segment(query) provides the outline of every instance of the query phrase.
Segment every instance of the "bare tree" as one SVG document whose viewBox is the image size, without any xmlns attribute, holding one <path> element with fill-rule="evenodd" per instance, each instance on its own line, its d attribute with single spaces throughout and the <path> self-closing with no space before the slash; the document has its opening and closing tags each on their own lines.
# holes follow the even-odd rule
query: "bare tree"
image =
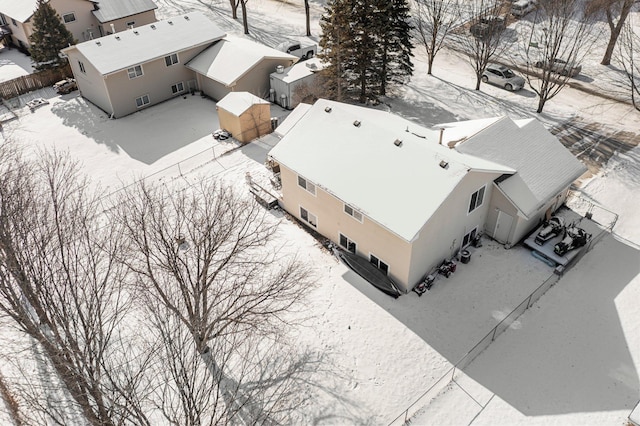
<svg viewBox="0 0 640 426">
<path fill-rule="evenodd" d="M 128 269 L 119 263 L 122 239 L 118 227 L 101 227 L 99 199 L 91 191 L 87 181 L 79 176 L 77 165 L 65 155 L 44 153 L 29 162 L 5 143 L 0 149 L 0 312 L 10 318 L 18 328 L 36 342 L 34 356 L 44 368 L 50 368 L 54 374 L 52 386 L 60 386 L 67 391 L 59 398 L 62 406 L 68 398 L 69 407 L 51 410 L 52 421 L 67 423 L 78 413 L 91 425 L 149 424 L 133 391 L 136 387 L 136 376 L 122 377 L 119 367 L 125 357 L 120 350 L 124 337 L 119 332 L 131 303 L 123 287 Z"/>
<path fill-rule="evenodd" d="M 539 4 L 536 14 L 536 18 L 533 22 L 521 21 L 520 28 L 523 35 L 523 47 L 527 70 L 526 77 L 529 85 L 538 97 L 537 113 L 541 113 L 547 101 L 556 96 L 568 83 L 570 79 L 579 69 L 580 63 L 598 36 L 593 29 L 593 15 L 584 10 L 582 0 L 543 0 Z"/>
<path fill-rule="evenodd" d="M 610 32 L 609 39 L 601 64 L 604 65 L 610 65 L 617 41 L 634 4 L 638 3 L 638 0 L 595 0 L 590 2 L 588 10 L 592 13 L 604 12 Z"/>
<path fill-rule="evenodd" d="M 460 28 L 452 42 L 454 49 L 461 51 L 473 68 L 476 79 L 475 90 L 479 90 L 482 80 L 482 76 L 488 64 L 505 50 L 505 24 L 504 19 L 499 17 L 502 5 L 499 0 L 480 0 L 476 2 L 458 2 L 458 14 L 468 20 L 468 24 Z"/>
<path fill-rule="evenodd" d="M 420 44 L 424 46 L 427 54 L 428 68 L 427 74 L 432 74 L 433 63 L 436 56 L 443 46 L 445 41 L 450 33 L 460 21 L 460 14 L 458 13 L 457 0 L 417 0 L 415 4 L 416 17 L 415 22 L 415 26 L 416 38 Z"/>
<path fill-rule="evenodd" d="M 306 36 L 311 36 L 310 21 L 310 9 L 309 0 L 304 0 L 305 14 L 306 34 Z"/>
<path fill-rule="evenodd" d="M 248 17 L 247 12 L 247 8 L 246 6 L 248 2 L 248 0 L 235 0 L 240 2 L 241 7 L 243 16 L 243 22 L 244 34 L 247 35 L 249 34 Z M 235 8 L 234 11 L 235 13 Z"/>
<path fill-rule="evenodd" d="M 231 377 L 234 371 L 228 371 L 223 359 L 219 358 L 221 347 L 238 353 L 235 346 L 223 346 L 223 342 L 237 342 L 238 336 L 258 335 L 266 338 L 288 324 L 287 315 L 302 297 L 309 283 L 309 272 L 294 257 L 286 256 L 271 241 L 277 230 L 277 224 L 269 220 L 270 215 L 253 200 L 241 197 L 230 188 L 205 179 L 197 185 L 183 189 L 162 186 L 150 187 L 142 183 L 124 196 L 118 214 L 134 248 L 125 261 L 139 278 L 139 284 L 171 312 L 188 332 L 193 342 L 193 350 L 200 356 L 204 366 L 212 374 L 220 395 L 229 395 L 229 381 L 221 378 Z M 241 401 L 242 415 L 262 419 L 262 409 L 254 411 L 251 404 Z"/>
<path fill-rule="evenodd" d="M 239 4 L 239 0 L 229 0 L 232 13 L 232 19 L 237 19 L 237 9 Z"/>
<path fill-rule="evenodd" d="M 640 111 L 640 58 L 637 57 L 638 49 L 640 45 L 640 36 L 630 20 L 625 25 L 621 35 L 619 48 L 620 54 L 620 60 L 629 84 L 628 86 L 630 91 L 632 103 L 635 109 Z"/>
</svg>

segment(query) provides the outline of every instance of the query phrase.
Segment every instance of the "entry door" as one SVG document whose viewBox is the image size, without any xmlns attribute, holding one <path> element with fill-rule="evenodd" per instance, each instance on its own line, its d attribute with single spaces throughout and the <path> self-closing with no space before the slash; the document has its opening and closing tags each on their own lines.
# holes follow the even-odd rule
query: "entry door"
<svg viewBox="0 0 640 426">
<path fill-rule="evenodd" d="M 499 211 L 493 237 L 496 240 L 501 243 L 505 243 L 507 242 L 514 218 L 512 216 L 501 211 Z"/>
</svg>

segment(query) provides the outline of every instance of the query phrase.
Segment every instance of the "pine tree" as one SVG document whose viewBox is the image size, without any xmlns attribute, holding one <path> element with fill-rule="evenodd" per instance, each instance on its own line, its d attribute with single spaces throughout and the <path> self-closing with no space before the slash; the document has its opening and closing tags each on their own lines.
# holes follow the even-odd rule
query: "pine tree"
<svg viewBox="0 0 640 426">
<path fill-rule="evenodd" d="M 386 95 L 388 83 L 402 84 L 413 71 L 410 36 L 411 26 L 408 22 L 409 14 L 407 0 L 330 0 L 321 19 L 322 37 L 319 43 L 323 50 L 319 56 L 328 64 L 323 73 L 329 92 L 335 99 L 354 98 L 363 103 L 371 100 L 375 102 L 380 95 Z"/>
<path fill-rule="evenodd" d="M 59 56 L 60 50 L 74 43 L 73 36 L 65 26 L 56 11 L 44 0 L 38 0 L 37 9 L 33 16 L 33 23 L 34 31 L 30 37 L 31 45 L 30 52 L 32 57 L 32 61 L 36 64 L 36 69 L 40 70 L 57 67 L 64 64 L 67 61 Z"/>
</svg>

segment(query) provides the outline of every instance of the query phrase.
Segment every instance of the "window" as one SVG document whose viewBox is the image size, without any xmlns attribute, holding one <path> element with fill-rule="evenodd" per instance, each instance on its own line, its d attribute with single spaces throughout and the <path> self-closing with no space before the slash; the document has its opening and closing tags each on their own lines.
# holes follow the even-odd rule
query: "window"
<svg viewBox="0 0 640 426">
<path fill-rule="evenodd" d="M 339 235 L 340 239 L 340 245 L 344 248 L 350 252 L 355 254 L 356 252 L 356 243 L 344 235 L 340 233 Z"/>
<path fill-rule="evenodd" d="M 70 23 L 75 21 L 76 19 L 74 13 L 67 13 L 62 15 L 62 20 L 63 18 L 64 23 Z"/>
<path fill-rule="evenodd" d="M 469 207 L 468 213 L 470 213 L 482 205 L 486 186 L 484 186 L 472 194 L 470 202 Z"/>
<path fill-rule="evenodd" d="M 370 253 L 370 263 L 371 263 L 379 269 L 386 274 L 388 274 L 389 266 L 374 255 Z"/>
<path fill-rule="evenodd" d="M 143 73 L 141 65 L 137 65 L 137 66 L 132 67 L 127 70 L 129 78 L 132 79 L 143 75 Z"/>
<path fill-rule="evenodd" d="M 477 231 L 477 227 L 468 233 L 464 235 L 462 243 L 462 248 L 464 248 L 468 246 L 473 241 L 476 236 Z"/>
<path fill-rule="evenodd" d="M 344 204 L 344 212 L 357 220 L 361 222 L 363 221 L 363 217 L 361 213 L 354 209 L 350 206 L 346 204 Z"/>
<path fill-rule="evenodd" d="M 82 62 L 78 60 L 78 65 L 81 72 L 86 74 L 86 70 L 83 62 Z"/>
<path fill-rule="evenodd" d="M 183 82 L 180 82 L 171 86 L 172 93 L 175 94 L 180 93 L 184 91 L 184 86 Z"/>
<path fill-rule="evenodd" d="M 138 108 L 142 107 L 149 104 L 150 102 L 149 95 L 143 95 L 143 96 L 136 98 L 136 104 Z"/>
<path fill-rule="evenodd" d="M 316 190 L 315 185 L 300 176 L 298 176 L 298 185 L 314 195 L 316 194 Z"/>
<path fill-rule="evenodd" d="M 308 212 L 305 208 L 301 207 L 300 208 L 300 218 L 307 223 L 315 228 L 317 227 L 317 217 L 311 213 Z"/>
<path fill-rule="evenodd" d="M 165 57 L 165 62 L 167 67 L 178 63 L 178 57 L 175 53 Z"/>
</svg>

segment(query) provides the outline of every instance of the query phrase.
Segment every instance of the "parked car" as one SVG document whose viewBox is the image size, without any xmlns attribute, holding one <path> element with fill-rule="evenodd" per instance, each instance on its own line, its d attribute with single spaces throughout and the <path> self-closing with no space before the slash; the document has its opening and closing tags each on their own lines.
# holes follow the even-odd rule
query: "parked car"
<svg viewBox="0 0 640 426">
<path fill-rule="evenodd" d="M 479 18 L 479 20 L 470 26 L 470 33 L 475 37 L 481 39 L 485 39 L 494 34 L 498 34 L 502 32 L 506 29 L 506 22 L 504 18 L 499 16 L 490 15 Z"/>
<path fill-rule="evenodd" d="M 296 56 L 302 60 L 308 59 L 314 57 L 317 52 L 317 45 L 313 43 L 293 41 L 286 41 L 277 46 L 277 49 L 283 52 Z"/>
<path fill-rule="evenodd" d="M 530 12 L 535 9 L 536 5 L 537 5 L 536 0 L 518 0 L 511 5 L 511 13 L 513 16 L 520 17 L 524 16 Z"/>
<path fill-rule="evenodd" d="M 62 94 L 67 94 L 75 90 L 77 90 L 77 87 L 76 80 L 72 78 L 68 78 L 57 82 L 53 85 L 54 91 L 55 89 L 57 93 Z"/>
<path fill-rule="evenodd" d="M 524 78 L 516 74 L 506 66 L 494 64 L 489 64 L 483 73 L 482 78 L 482 82 L 494 84 L 510 91 L 516 91 L 522 89 L 525 82 Z"/>
<path fill-rule="evenodd" d="M 549 65 L 549 61 L 538 61 L 534 63 L 534 67 L 547 69 L 563 76 L 575 77 L 581 72 L 582 66 L 579 64 L 574 64 L 572 65 L 563 59 L 555 58 Z"/>
</svg>

